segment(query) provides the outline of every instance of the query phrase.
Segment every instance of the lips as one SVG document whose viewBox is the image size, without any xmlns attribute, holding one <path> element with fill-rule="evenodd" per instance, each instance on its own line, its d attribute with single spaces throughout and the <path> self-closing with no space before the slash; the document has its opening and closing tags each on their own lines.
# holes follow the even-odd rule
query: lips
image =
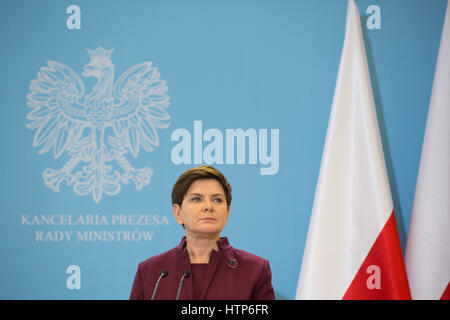
<svg viewBox="0 0 450 320">
<path fill-rule="evenodd" d="M 217 220 L 214 218 L 204 218 L 200 220 L 203 221 L 211 221 L 212 222 Z"/>
</svg>

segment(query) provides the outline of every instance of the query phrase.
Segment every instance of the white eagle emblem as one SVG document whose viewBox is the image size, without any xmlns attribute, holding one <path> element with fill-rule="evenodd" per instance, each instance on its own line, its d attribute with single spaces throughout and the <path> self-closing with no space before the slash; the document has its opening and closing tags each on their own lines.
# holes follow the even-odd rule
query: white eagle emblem
<svg viewBox="0 0 450 320">
<path fill-rule="evenodd" d="M 52 149 L 56 160 L 66 151 L 71 159 L 59 170 L 46 168 L 42 175 L 46 186 L 58 192 L 63 181 L 79 195 L 87 195 L 91 193 L 95 202 L 99 203 L 103 194 L 114 195 L 120 192 L 121 183 L 128 184 L 132 179 L 137 191 L 149 184 L 153 171 L 148 167 L 135 169 L 126 158 L 127 153 L 131 153 L 136 159 L 141 148 L 148 152 L 159 145 L 158 128 L 167 128 L 170 117 L 166 110 L 169 105 L 169 98 L 166 94 L 167 88 L 166 82 L 160 79 L 160 74 L 151 62 L 145 62 L 134 66 L 125 71 L 114 84 L 114 64 L 110 61 L 113 49 L 107 50 L 101 47 L 94 50 L 88 49 L 90 61 L 84 68 L 82 76 L 97 78 L 97 82 L 90 93 L 85 95 L 85 87 L 81 78 L 70 67 L 58 62 L 48 60 L 48 66 L 40 68 L 36 79 L 32 80 L 30 86 L 31 91 L 27 96 L 27 105 L 33 109 L 27 116 L 27 128 L 37 130 L 34 137 L 33 147 L 42 147 L 38 152 L 42 154 Z M 75 170 L 80 163 L 81 169 Z"/>
</svg>

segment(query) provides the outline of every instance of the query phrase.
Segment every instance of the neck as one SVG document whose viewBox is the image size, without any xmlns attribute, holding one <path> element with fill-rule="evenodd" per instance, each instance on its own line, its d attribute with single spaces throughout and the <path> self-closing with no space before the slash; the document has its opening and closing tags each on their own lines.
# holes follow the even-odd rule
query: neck
<svg viewBox="0 0 450 320">
<path fill-rule="evenodd" d="M 91 94 L 96 98 L 98 98 L 98 99 L 107 97 L 108 98 L 112 96 L 113 82 L 113 68 L 110 68 L 102 70 L 102 74 L 98 77 L 98 81 L 96 85 L 95 85 Z"/>
<path fill-rule="evenodd" d="M 190 261 L 192 263 L 208 263 L 211 253 L 212 250 L 220 251 L 218 247 L 217 242 L 220 238 L 220 234 L 208 235 L 203 235 L 199 236 L 186 232 L 186 248 L 188 252 Z"/>
</svg>

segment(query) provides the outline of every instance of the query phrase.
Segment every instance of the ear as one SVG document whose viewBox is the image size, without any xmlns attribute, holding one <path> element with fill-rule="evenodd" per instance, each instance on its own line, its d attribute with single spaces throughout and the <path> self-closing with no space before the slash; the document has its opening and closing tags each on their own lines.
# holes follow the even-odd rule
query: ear
<svg viewBox="0 0 450 320">
<path fill-rule="evenodd" d="M 173 207 L 173 212 L 175 219 L 176 220 L 178 224 L 183 225 L 184 223 L 183 218 L 181 214 L 181 209 L 180 205 L 176 204 L 174 204 Z"/>
</svg>

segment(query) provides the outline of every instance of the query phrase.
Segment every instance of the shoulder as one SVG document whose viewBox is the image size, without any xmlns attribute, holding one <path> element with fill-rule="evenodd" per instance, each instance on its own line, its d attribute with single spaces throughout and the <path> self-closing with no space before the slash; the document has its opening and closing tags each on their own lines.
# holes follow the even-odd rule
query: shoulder
<svg viewBox="0 0 450 320">
<path fill-rule="evenodd" d="M 239 266 L 249 271 L 260 273 L 265 272 L 265 270 L 270 269 L 269 265 L 269 261 L 259 256 L 244 250 L 238 249 L 231 247 L 227 255 L 230 259 L 235 258 Z"/>
<path fill-rule="evenodd" d="M 233 248 L 231 248 L 236 255 L 237 256 L 242 260 L 245 261 L 258 264 L 263 264 L 267 262 L 267 260 L 259 256 L 244 250 Z"/>
<path fill-rule="evenodd" d="M 167 265 L 167 263 L 175 259 L 177 250 L 177 248 L 173 248 L 169 250 L 159 254 L 153 256 L 139 263 L 138 268 L 142 270 L 145 270 L 154 268 L 159 266 L 160 265 Z"/>
<path fill-rule="evenodd" d="M 271 300 L 275 298 L 273 287 L 271 282 L 272 276 L 269 261 L 257 255 L 251 253 L 247 251 L 233 248 L 231 248 L 236 258 L 235 269 L 239 269 L 244 276 L 246 283 L 252 284 L 251 293 L 251 300 Z"/>
</svg>

